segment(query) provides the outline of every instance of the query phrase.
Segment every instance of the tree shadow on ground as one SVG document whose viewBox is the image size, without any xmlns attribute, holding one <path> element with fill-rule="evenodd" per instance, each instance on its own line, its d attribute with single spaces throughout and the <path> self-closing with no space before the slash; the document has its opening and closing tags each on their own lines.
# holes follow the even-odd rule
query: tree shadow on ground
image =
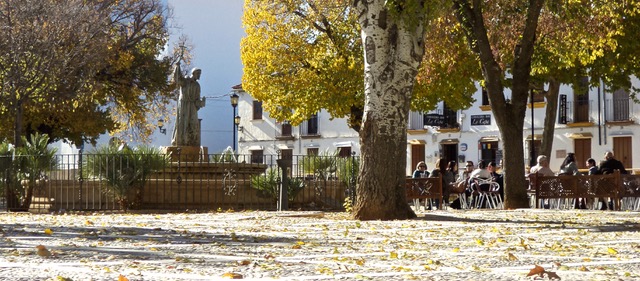
<svg viewBox="0 0 640 281">
<path fill-rule="evenodd" d="M 603 224 L 595 225 L 580 225 L 573 222 L 555 220 L 535 220 L 501 219 L 469 218 L 457 217 L 446 214 L 428 213 L 415 219 L 416 220 L 448 222 L 458 222 L 488 224 L 503 224 L 507 223 L 522 224 L 529 224 L 544 225 L 544 227 L 552 229 L 586 229 L 597 232 L 636 232 L 640 231 L 640 222 L 627 221 L 619 222 L 604 222 Z"/>
</svg>

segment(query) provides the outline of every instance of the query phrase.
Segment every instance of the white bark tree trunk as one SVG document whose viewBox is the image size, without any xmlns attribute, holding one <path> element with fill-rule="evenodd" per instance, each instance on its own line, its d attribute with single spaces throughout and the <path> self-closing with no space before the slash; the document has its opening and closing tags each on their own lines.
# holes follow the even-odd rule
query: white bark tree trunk
<svg viewBox="0 0 640 281">
<path fill-rule="evenodd" d="M 361 25 L 365 59 L 365 101 L 363 121 L 360 132 L 361 152 L 361 162 L 356 191 L 357 198 L 354 207 L 354 219 L 371 220 L 379 219 L 386 220 L 411 218 L 416 216 L 407 203 L 405 187 L 407 150 L 406 139 L 407 120 L 415 77 L 424 52 L 424 11 L 406 9 L 399 15 L 392 16 L 386 6 L 384 0 L 361 0 L 354 3 L 359 13 L 359 21 Z M 414 1 L 419 4 L 424 1 Z"/>
</svg>

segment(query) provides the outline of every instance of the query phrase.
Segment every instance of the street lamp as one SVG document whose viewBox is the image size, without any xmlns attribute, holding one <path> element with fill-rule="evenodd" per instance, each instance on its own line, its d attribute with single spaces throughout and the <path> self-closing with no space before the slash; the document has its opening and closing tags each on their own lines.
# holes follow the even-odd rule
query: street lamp
<svg viewBox="0 0 640 281">
<path fill-rule="evenodd" d="M 167 135 L 166 134 L 166 128 L 164 128 L 164 121 L 163 119 L 159 119 L 158 122 L 158 126 L 160 133 Z"/>
<path fill-rule="evenodd" d="M 232 143 L 234 154 L 236 150 L 236 127 L 239 123 L 240 121 L 240 117 L 236 115 L 236 109 L 238 104 L 239 96 L 235 93 L 233 93 L 230 98 L 231 104 L 233 108 L 233 127 L 232 131 L 233 135 L 233 141 Z"/>
</svg>

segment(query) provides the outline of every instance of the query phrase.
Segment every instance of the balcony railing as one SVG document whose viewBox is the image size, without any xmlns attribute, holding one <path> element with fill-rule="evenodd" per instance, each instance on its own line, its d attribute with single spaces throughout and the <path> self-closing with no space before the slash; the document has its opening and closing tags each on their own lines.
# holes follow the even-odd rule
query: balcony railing
<svg viewBox="0 0 640 281">
<path fill-rule="evenodd" d="M 410 130 L 419 130 L 424 129 L 425 126 L 432 126 L 437 127 L 440 129 L 455 129 L 460 127 L 458 120 L 456 111 L 445 111 L 444 115 L 442 110 L 437 110 L 429 113 L 414 112 L 410 112 L 408 128 Z"/>
<path fill-rule="evenodd" d="M 620 99 L 606 99 L 605 104 L 606 112 L 605 119 L 607 122 L 614 121 L 612 122 L 627 121 L 632 120 L 633 114 L 633 103 L 630 98 L 622 98 Z"/>
<path fill-rule="evenodd" d="M 423 113 L 421 112 L 415 112 L 411 111 L 409 115 L 408 131 L 409 130 L 423 130 L 424 128 L 424 122 Z"/>
<path fill-rule="evenodd" d="M 576 123 L 589 122 L 592 120 L 590 114 L 590 109 L 593 108 L 593 100 L 576 100 L 578 101 L 567 102 L 567 115 L 569 123 Z"/>
</svg>

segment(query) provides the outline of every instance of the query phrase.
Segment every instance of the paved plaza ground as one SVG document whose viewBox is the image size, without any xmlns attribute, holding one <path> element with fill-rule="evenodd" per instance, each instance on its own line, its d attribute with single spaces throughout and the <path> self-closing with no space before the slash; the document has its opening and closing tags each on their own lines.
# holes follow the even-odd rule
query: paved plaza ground
<svg viewBox="0 0 640 281">
<path fill-rule="evenodd" d="M 419 213 L 419 219 L 400 221 L 351 221 L 345 213 L 295 212 L 234 212 L 162 214 L 47 214 L 0 213 L 0 280 L 217 280 L 227 278 L 250 280 L 547 280 L 554 278 L 564 280 L 640 280 L 640 214 L 635 212 L 533 210 L 442 210 Z"/>
</svg>

